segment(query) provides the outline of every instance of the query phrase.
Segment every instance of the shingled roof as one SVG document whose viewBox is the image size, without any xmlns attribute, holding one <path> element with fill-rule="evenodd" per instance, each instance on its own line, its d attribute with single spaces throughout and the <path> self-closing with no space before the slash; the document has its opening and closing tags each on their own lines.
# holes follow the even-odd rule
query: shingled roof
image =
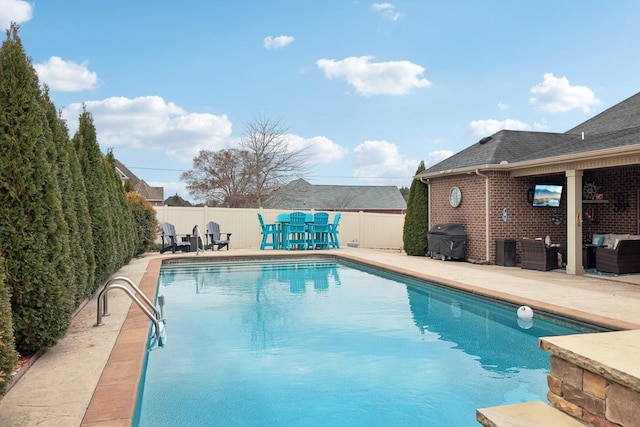
<svg viewBox="0 0 640 427">
<path fill-rule="evenodd" d="M 123 164 L 115 158 L 115 167 L 118 174 L 123 182 L 128 179 L 132 185 L 135 191 L 136 191 L 142 195 L 154 206 L 160 206 L 163 204 L 164 196 L 164 187 L 155 187 L 151 186 L 143 180 L 140 179 Z"/>
<path fill-rule="evenodd" d="M 338 185 L 313 185 L 302 179 L 297 179 L 284 186 L 277 192 L 264 202 L 263 207 L 270 209 L 305 210 L 313 209 L 320 210 L 365 211 L 400 211 L 406 209 L 406 202 L 396 186 L 360 186 Z"/>
<path fill-rule="evenodd" d="M 485 138 L 454 155 L 427 169 L 424 173 L 430 173 L 488 165 L 498 165 L 503 162 L 512 163 L 517 161 L 526 160 L 542 156 L 547 157 L 549 152 L 559 145 L 563 145 L 568 141 L 579 141 L 581 136 L 538 132 L 533 132 L 502 130 L 491 136 Z"/>
<path fill-rule="evenodd" d="M 548 159 L 553 157 L 577 155 L 607 149 L 640 145 L 640 92 L 577 126 L 565 133 L 555 133 L 502 130 L 472 145 L 426 170 L 417 176 L 429 176 L 435 173 L 489 166 L 507 165 L 513 163 Z"/>
<path fill-rule="evenodd" d="M 584 132 L 586 136 L 636 127 L 640 126 L 640 92 L 639 92 L 588 120 L 568 131 L 565 133 L 578 134 Z"/>
</svg>

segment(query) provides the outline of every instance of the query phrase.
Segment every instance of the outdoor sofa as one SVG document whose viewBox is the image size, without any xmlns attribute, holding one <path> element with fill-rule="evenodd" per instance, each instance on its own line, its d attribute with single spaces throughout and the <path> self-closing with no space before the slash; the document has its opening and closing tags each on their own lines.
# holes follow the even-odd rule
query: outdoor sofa
<svg viewBox="0 0 640 427">
<path fill-rule="evenodd" d="M 640 273 L 640 236 L 630 235 L 618 235 L 617 239 L 609 237 L 608 241 L 605 236 L 604 246 L 597 247 L 596 252 L 596 271 L 619 274 L 632 273 Z M 609 236 L 617 236 L 615 235 L 606 235 Z"/>
</svg>

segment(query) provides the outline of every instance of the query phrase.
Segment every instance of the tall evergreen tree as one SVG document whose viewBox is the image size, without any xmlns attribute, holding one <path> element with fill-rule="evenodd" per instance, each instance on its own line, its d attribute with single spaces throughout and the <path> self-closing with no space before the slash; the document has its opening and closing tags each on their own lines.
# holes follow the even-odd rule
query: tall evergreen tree
<svg viewBox="0 0 640 427">
<path fill-rule="evenodd" d="M 6 280 L 10 289 L 16 347 L 22 354 L 30 354 L 54 345 L 67 331 L 74 305 L 73 296 L 66 285 L 70 266 L 68 231 L 61 203 L 61 195 L 56 174 L 47 156 L 54 151 L 42 101 L 38 79 L 29 59 L 25 54 L 16 23 L 12 24 L 0 49 L 0 150 L 0 253 L 6 258 Z"/>
<path fill-rule="evenodd" d="M 72 198 L 76 213 L 77 224 L 80 236 L 79 240 L 76 242 L 81 251 L 87 270 L 87 275 L 84 283 L 83 298 L 90 296 L 95 289 L 95 272 L 94 245 L 91 221 L 87 197 L 87 192 L 75 145 L 72 140 L 68 140 L 66 144 L 69 165 L 69 169 L 72 179 L 72 191 L 65 196 Z"/>
<path fill-rule="evenodd" d="M 4 263 L 4 259 L 0 258 L 0 396 L 3 395 L 10 379 L 17 359 L 17 352 L 15 351 L 11 308 L 9 290 L 5 284 Z"/>
<path fill-rule="evenodd" d="M 417 256 L 422 256 L 426 255 L 428 248 L 427 238 L 428 228 L 428 195 L 427 186 L 418 180 L 413 180 L 409 190 L 403 233 L 404 250 L 408 255 Z M 425 170 L 425 166 L 424 161 L 421 161 L 415 174 L 416 175 Z"/>
<path fill-rule="evenodd" d="M 133 217 L 120 176 L 117 174 L 115 166 L 115 158 L 111 149 L 105 157 L 105 172 L 109 179 L 108 187 L 113 211 L 114 223 L 114 230 L 120 250 L 118 262 L 118 267 L 128 263 L 135 254 L 136 248 L 136 229 Z"/>
<path fill-rule="evenodd" d="M 99 286 L 107 280 L 111 273 L 115 271 L 117 248 L 113 231 L 113 221 L 109 195 L 104 183 L 108 181 L 105 172 L 105 163 L 97 141 L 96 131 L 91 114 L 84 108 L 79 118 L 79 127 L 73 138 L 83 175 L 87 192 L 87 198 L 91 222 L 92 235 L 94 244 L 95 274 L 95 282 L 91 292 L 95 291 Z"/>
<path fill-rule="evenodd" d="M 65 219 L 68 226 L 69 241 L 75 243 L 67 245 L 70 252 L 71 270 L 67 279 L 67 283 L 73 293 L 76 308 L 84 298 L 86 283 L 88 276 L 87 264 L 82 252 L 83 248 L 78 243 L 81 238 L 77 217 L 77 207 L 72 194 L 73 190 L 73 179 L 71 175 L 67 148 L 69 137 L 66 124 L 59 116 L 54 105 L 49 96 L 48 90 L 45 86 L 43 93 L 43 102 L 47 120 L 52 133 L 53 151 L 50 156 L 55 162 L 58 182 L 62 196 L 61 200 Z"/>
</svg>

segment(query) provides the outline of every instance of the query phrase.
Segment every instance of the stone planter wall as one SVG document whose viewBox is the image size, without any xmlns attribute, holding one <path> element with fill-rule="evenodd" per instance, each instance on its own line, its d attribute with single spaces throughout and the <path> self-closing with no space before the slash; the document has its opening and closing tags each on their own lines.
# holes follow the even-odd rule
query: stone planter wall
<svg viewBox="0 0 640 427">
<path fill-rule="evenodd" d="M 640 426 L 640 380 L 638 374 L 638 366 L 640 358 L 640 331 L 624 331 L 548 338 L 541 339 L 540 346 L 551 353 L 551 368 L 548 377 L 548 399 L 551 405 L 576 418 L 590 425 L 599 427 Z"/>
</svg>

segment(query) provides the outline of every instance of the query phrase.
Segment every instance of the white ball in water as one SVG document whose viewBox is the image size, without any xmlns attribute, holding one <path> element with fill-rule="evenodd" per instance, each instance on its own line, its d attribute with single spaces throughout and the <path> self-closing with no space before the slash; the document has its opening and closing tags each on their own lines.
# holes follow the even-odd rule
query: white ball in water
<svg viewBox="0 0 640 427">
<path fill-rule="evenodd" d="M 524 319 L 531 319 L 533 316 L 533 311 L 530 307 L 526 306 L 522 306 L 518 308 L 517 313 L 518 317 Z"/>
</svg>

